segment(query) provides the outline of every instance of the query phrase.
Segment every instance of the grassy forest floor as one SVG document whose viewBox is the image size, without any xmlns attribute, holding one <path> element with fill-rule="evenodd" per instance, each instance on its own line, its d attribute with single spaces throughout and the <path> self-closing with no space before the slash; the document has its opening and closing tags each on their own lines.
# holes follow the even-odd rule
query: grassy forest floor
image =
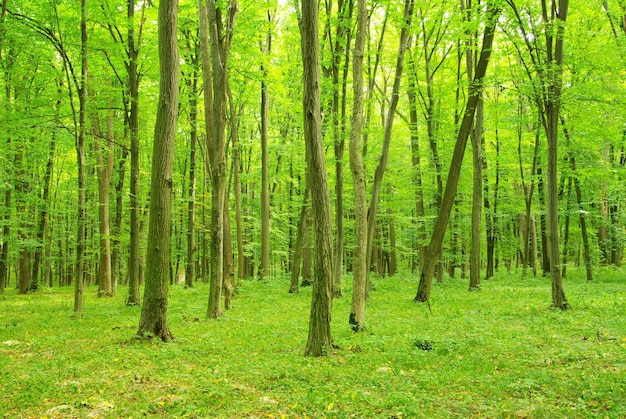
<svg viewBox="0 0 626 419">
<path fill-rule="evenodd" d="M 72 317 L 72 288 L 48 289 L 22 296 L 11 290 L 0 296 L 0 418 L 135 417 L 303 418 L 307 417 L 458 418 L 625 418 L 626 410 L 626 272 L 606 268 L 596 270 L 597 281 L 586 283 L 583 271 L 570 269 L 564 287 L 574 310 L 566 312 L 551 310 L 549 279 L 520 279 L 518 275 L 501 272 L 495 279 L 484 281 L 480 292 L 468 292 L 466 280 L 450 279 L 433 288 L 431 307 L 411 301 L 417 286 L 416 276 L 405 274 L 375 281 L 376 288 L 366 308 L 367 332 L 355 334 L 348 327 L 351 278 L 346 277 L 345 297 L 334 301 L 333 336 L 340 349 L 320 360 L 302 357 L 307 335 L 311 288 L 303 289 L 299 295 L 289 295 L 287 278 L 244 282 L 230 312 L 218 320 L 205 320 L 208 287 L 202 283 L 196 288 L 171 287 L 169 322 L 176 340 L 170 344 L 133 340 L 141 308 L 124 306 L 125 288 L 115 298 L 97 299 L 95 287 L 86 291 L 84 318 Z"/>
</svg>

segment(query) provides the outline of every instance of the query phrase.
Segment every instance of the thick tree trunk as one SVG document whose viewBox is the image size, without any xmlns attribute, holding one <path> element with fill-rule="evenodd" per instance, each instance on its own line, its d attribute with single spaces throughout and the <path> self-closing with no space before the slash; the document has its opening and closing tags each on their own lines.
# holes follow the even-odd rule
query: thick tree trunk
<svg viewBox="0 0 626 419">
<path fill-rule="evenodd" d="M 307 345 L 304 352 L 305 356 L 320 356 L 328 354 L 332 351 L 331 323 L 332 307 L 333 246 L 332 231 L 332 217 L 330 201 L 330 194 L 325 164 L 320 99 L 320 74 L 318 36 L 318 0 L 303 0 L 299 24 L 301 36 L 301 49 L 304 73 L 303 108 L 308 182 L 310 188 L 315 230 L 315 266 Z"/>
<path fill-rule="evenodd" d="M 161 0 L 159 7 L 158 29 L 160 70 L 160 88 L 154 135 L 150 199 L 149 224 L 147 247 L 147 263 L 146 280 L 141 317 L 137 336 L 147 338 L 157 337 L 166 342 L 173 339 L 167 321 L 169 268 L 172 201 L 172 180 L 173 150 L 176 133 L 176 126 L 178 110 L 179 78 L 179 63 L 177 43 L 178 0 Z"/>
<path fill-rule="evenodd" d="M 349 320 L 352 330 L 357 331 L 363 329 L 365 316 L 365 294 L 368 268 L 367 263 L 367 203 L 366 196 L 365 171 L 361 153 L 361 142 L 363 123 L 364 94 L 363 89 L 363 64 L 365 40 L 367 35 L 367 8 L 365 0 L 358 0 L 356 36 L 353 63 L 353 93 L 352 118 L 349 145 L 350 168 L 353 182 L 355 229 L 355 248 L 353 258 L 353 281 L 352 302 Z"/>
<path fill-rule="evenodd" d="M 490 57 L 497 19 L 500 14 L 500 8 L 490 3 L 488 7 L 488 15 L 481 50 L 474 77 L 469 90 L 469 97 L 461 125 L 458 134 L 441 206 L 430 243 L 428 247 L 425 267 L 421 273 L 417 294 L 414 301 L 424 302 L 429 300 L 433 276 L 435 271 L 435 265 L 437 257 L 441 252 L 443 240 L 448 223 L 456 192 L 464 153 L 468 137 L 472 128 L 476 109 L 482 87 L 482 82 L 486 72 Z"/>
</svg>

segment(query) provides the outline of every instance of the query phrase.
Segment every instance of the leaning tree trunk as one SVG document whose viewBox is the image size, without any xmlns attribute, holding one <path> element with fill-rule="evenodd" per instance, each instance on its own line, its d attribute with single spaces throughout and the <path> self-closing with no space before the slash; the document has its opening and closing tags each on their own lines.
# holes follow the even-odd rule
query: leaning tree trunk
<svg viewBox="0 0 626 419">
<path fill-rule="evenodd" d="M 434 276 L 437 257 L 441 251 L 444 237 L 456 193 L 464 153 L 469 135 L 473 125 L 475 113 L 491 53 L 491 47 L 494 39 L 496 23 L 500 13 L 500 8 L 490 3 L 488 7 L 488 18 L 485 29 L 481 50 L 474 77 L 469 90 L 469 97 L 461 125 L 458 133 L 441 206 L 427 252 L 425 266 L 421 273 L 415 301 L 424 302 L 429 301 L 433 276 Z"/>
<path fill-rule="evenodd" d="M 368 258 L 368 267 L 371 260 L 376 224 L 376 219 L 380 198 L 380 194 L 383 177 L 387 165 L 389 154 L 389 150 L 392 134 L 393 123 L 399 99 L 400 88 L 404 63 L 404 58 L 408 43 L 411 24 L 413 15 L 414 0 L 406 0 L 404 6 L 403 25 L 401 31 L 397 58 L 396 59 L 395 76 L 392 91 L 392 95 L 385 122 L 384 135 L 382 149 L 379 161 L 375 171 L 372 187 L 372 195 L 368 210 L 368 248 L 367 252 Z"/>
<path fill-rule="evenodd" d="M 160 66 L 160 88 L 154 135 L 152 170 L 150 197 L 149 226 L 146 256 L 147 267 L 143 306 L 137 335 L 144 338 L 157 337 L 166 342 L 173 339 L 167 321 L 170 243 L 171 230 L 173 150 L 175 137 L 178 108 L 179 82 L 179 61 L 177 47 L 177 0 L 161 0 L 159 7 L 159 17 L 158 38 Z"/>
<path fill-rule="evenodd" d="M 314 0 L 303 0 L 299 24 L 301 36 L 301 49 L 304 73 L 303 107 L 308 183 L 311 189 L 312 206 L 314 218 L 315 234 L 314 279 L 310 315 L 308 339 L 304 356 L 321 356 L 332 352 L 331 320 L 332 305 L 333 244 L 332 235 L 332 218 L 329 188 L 325 164 L 320 98 L 320 75 L 318 35 L 318 2 Z"/>
</svg>

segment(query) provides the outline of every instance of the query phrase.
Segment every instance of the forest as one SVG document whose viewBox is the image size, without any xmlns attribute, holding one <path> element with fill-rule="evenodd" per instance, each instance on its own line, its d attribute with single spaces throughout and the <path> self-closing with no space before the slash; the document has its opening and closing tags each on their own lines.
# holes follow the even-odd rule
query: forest
<svg viewBox="0 0 626 419">
<path fill-rule="evenodd" d="M 53 0 L 41 1 L 1 0 L 0 34 L 0 256 L 0 344 L 1 395 L 8 417 L 207 417 L 622 417 L 626 400 L 623 356 L 626 345 L 623 251 L 626 241 L 626 1 L 550 0 L 264 0 Z M 108 379 L 85 378 L 93 367 L 110 373 Z M 116 394 L 140 388 L 145 390 L 133 400 Z M 429 383 L 426 397 L 418 389 L 435 379 L 453 393 Z M 312 368 L 308 357 L 328 358 Z M 190 355 L 197 352 L 211 355 L 202 362 Z M 531 355 L 508 361 L 511 353 Z M 363 371 L 362 383 L 350 369 Z M 248 372 L 245 359 L 258 364 Z M 198 367 L 211 373 L 196 377 Z M 213 388 L 208 397 L 199 387 Z"/>
</svg>

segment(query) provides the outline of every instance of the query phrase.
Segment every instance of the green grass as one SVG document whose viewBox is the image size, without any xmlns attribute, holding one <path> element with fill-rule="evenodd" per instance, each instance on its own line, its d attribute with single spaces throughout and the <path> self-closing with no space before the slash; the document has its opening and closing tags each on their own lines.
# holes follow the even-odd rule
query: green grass
<svg viewBox="0 0 626 419">
<path fill-rule="evenodd" d="M 416 278 L 406 274 L 378 280 L 366 309 L 367 332 L 354 335 L 347 322 L 350 305 L 350 277 L 346 277 L 346 297 L 335 300 L 333 320 L 334 342 L 340 347 L 332 356 L 316 359 L 302 357 L 307 335 L 310 288 L 289 296 L 287 278 L 244 282 L 230 312 L 218 320 L 205 320 L 208 286 L 186 290 L 177 285 L 171 289 L 169 323 L 177 341 L 168 344 L 132 340 L 138 324 L 140 307 L 125 307 L 123 288 L 114 299 L 98 299 L 93 287 L 86 292 L 84 318 L 72 317 L 72 289 L 53 289 L 22 296 L 9 289 L 0 299 L 0 418 L 163 417 L 276 417 L 491 418 L 626 418 L 626 282 L 623 271 L 597 269 L 595 283 L 584 282 L 583 273 L 572 269 L 564 283 L 573 311 L 563 312 L 549 309 L 550 287 L 547 279 L 524 279 L 503 273 L 489 281 L 484 281 L 480 292 L 467 292 L 467 282 L 455 278 L 433 288 L 431 313 L 426 305 L 411 302 L 417 286 Z M 433 350 L 417 348 L 427 340 Z"/>
</svg>

